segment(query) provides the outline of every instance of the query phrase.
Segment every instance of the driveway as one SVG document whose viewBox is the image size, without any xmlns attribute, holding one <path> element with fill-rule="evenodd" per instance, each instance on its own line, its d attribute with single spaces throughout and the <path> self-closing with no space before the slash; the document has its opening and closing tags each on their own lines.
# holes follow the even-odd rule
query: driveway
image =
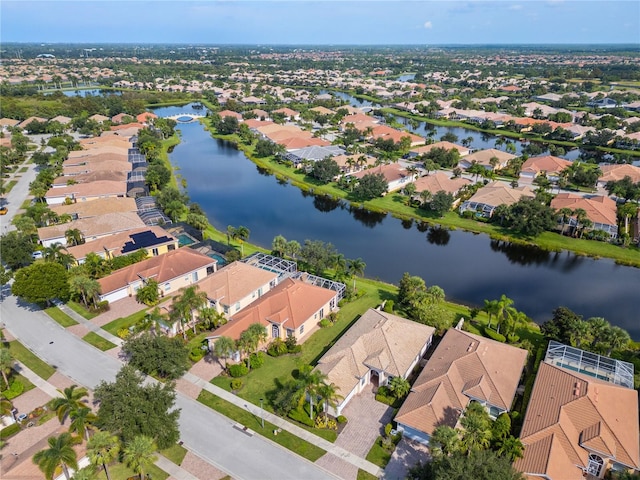
<svg viewBox="0 0 640 480">
<path fill-rule="evenodd" d="M 408 439 L 403 437 L 397 446 L 391 458 L 384 471 L 383 480 L 403 480 L 407 478 L 407 474 L 409 469 L 420 462 L 424 463 L 430 459 L 429 448 L 425 445 Z"/>
<path fill-rule="evenodd" d="M 236 480 L 262 478 L 324 480 L 335 478 L 328 472 L 308 461 L 256 435 L 251 437 L 234 428 L 234 422 L 190 398 L 178 393 L 175 406 L 181 410 L 180 423 L 181 439 L 187 448 Z M 26 346 L 41 358 L 77 383 L 93 389 L 103 380 L 112 382 L 123 363 L 91 346 L 67 331 L 41 311 L 27 305 L 19 304 L 15 296 L 4 298 L 0 306 L 0 315 L 8 330 Z"/>
</svg>

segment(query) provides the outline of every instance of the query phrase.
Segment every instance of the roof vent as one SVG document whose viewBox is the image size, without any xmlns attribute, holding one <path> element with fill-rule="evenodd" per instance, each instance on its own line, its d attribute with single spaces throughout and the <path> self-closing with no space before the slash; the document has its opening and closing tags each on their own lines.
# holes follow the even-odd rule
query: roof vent
<svg viewBox="0 0 640 480">
<path fill-rule="evenodd" d="M 475 344 L 474 342 L 470 342 L 469 346 L 468 347 L 467 352 L 471 352 Z"/>
</svg>

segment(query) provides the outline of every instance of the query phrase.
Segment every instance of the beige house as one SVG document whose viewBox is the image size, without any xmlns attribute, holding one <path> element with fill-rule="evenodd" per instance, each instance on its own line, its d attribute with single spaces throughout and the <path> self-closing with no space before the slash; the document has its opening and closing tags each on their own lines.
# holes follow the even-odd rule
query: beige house
<svg viewBox="0 0 640 480">
<path fill-rule="evenodd" d="M 127 192 L 127 181 L 100 180 L 89 183 L 80 183 L 72 185 L 53 187 L 45 194 L 45 199 L 48 205 L 59 205 L 64 203 L 68 199 L 73 202 L 81 202 L 107 198 L 121 197 L 125 197 Z"/>
<path fill-rule="evenodd" d="M 640 182 L 640 167 L 627 164 L 614 164 L 612 165 L 602 165 L 599 167 L 603 173 L 598 180 L 598 185 L 602 188 L 610 181 L 617 181 L 622 180 L 626 176 L 630 177 L 631 181 L 634 183 Z"/>
<path fill-rule="evenodd" d="M 535 198 L 535 192 L 530 188 L 526 186 L 516 188 L 512 188 L 500 182 L 493 182 L 481 188 L 468 200 L 462 203 L 459 209 L 460 214 L 466 211 L 472 211 L 479 215 L 489 218 L 492 216 L 496 207 L 503 204 L 508 206 L 514 204 L 522 198 Z"/>
<path fill-rule="evenodd" d="M 339 405 L 330 411 L 332 415 L 339 416 L 344 408 L 353 397 L 363 391 L 369 385 L 380 386 L 387 385 L 392 376 L 406 379 L 426 352 L 432 341 L 434 328 L 379 310 L 369 309 L 358 320 L 319 361 L 316 368 L 328 377 L 327 382 L 335 384 L 338 388 L 338 392 L 343 398 Z"/>
<path fill-rule="evenodd" d="M 416 192 L 428 191 L 434 194 L 439 191 L 443 191 L 451 194 L 455 196 L 462 187 L 466 185 L 470 185 L 473 181 L 463 178 L 452 178 L 446 173 L 440 171 L 418 178 L 415 182 Z"/>
<path fill-rule="evenodd" d="M 633 388 L 633 365 L 582 351 L 578 349 L 551 342 L 544 362 L 540 364 L 522 428 L 520 438 L 525 447 L 523 458 L 516 460 L 514 467 L 522 472 L 529 478 L 540 478 L 552 480 L 575 480 L 603 478 L 608 470 L 622 471 L 627 470 L 632 471 L 640 469 L 639 438 L 638 393 Z M 564 353 L 562 358 L 549 359 L 551 350 Z M 615 373 L 626 370 L 628 374 L 626 382 Z M 594 358 L 595 362 L 574 362 L 579 358 Z M 596 371 L 604 366 L 612 366 L 613 372 Z M 562 367 L 571 364 L 569 369 Z"/>
<path fill-rule="evenodd" d="M 161 255 L 154 257 L 118 270 L 107 276 L 98 280 L 101 288 L 100 302 L 105 300 L 111 303 L 126 297 L 135 295 L 138 289 L 144 286 L 147 280 L 152 279 L 157 281 L 162 295 L 187 287 L 195 283 L 216 271 L 217 261 L 209 257 L 188 248 L 180 248 Z"/>
<path fill-rule="evenodd" d="M 469 148 L 446 141 L 441 141 L 430 144 L 413 148 L 409 152 L 409 158 L 423 155 L 428 153 L 432 150 L 437 148 L 444 149 L 448 151 L 454 149 L 459 152 L 460 156 L 464 156 L 468 155 L 472 152 Z"/>
<path fill-rule="evenodd" d="M 437 426 L 444 425 L 455 427 L 463 411 L 472 400 L 481 403 L 488 411 L 490 416 L 494 418 L 504 412 L 508 412 L 511 408 L 527 357 L 527 351 L 519 348 L 456 329 L 449 329 L 429 359 L 395 418 L 399 430 L 407 437 L 428 445 L 430 435 Z"/>
<path fill-rule="evenodd" d="M 138 209 L 134 198 L 126 197 L 118 197 L 114 198 L 109 198 L 99 199 L 89 202 L 84 202 L 74 203 L 67 205 L 59 205 L 51 206 L 50 209 L 58 215 L 71 215 L 73 219 L 98 216 L 110 213 L 125 212 L 137 212 Z"/>
<path fill-rule="evenodd" d="M 198 283 L 200 290 L 206 293 L 211 307 L 228 317 L 235 314 L 263 296 L 278 284 L 278 274 L 243 262 L 236 261 L 223 267 L 213 274 L 205 278 Z"/>
<path fill-rule="evenodd" d="M 617 204 L 613 199 L 603 196 L 585 197 L 570 193 L 559 193 L 551 202 L 550 207 L 558 211 L 564 208 L 568 208 L 574 212 L 579 209 L 584 210 L 588 219 L 593 223 L 588 230 L 601 230 L 609 234 L 612 238 L 616 238 L 618 234 L 617 215 Z M 573 228 L 577 227 L 578 222 L 575 216 L 571 216 L 566 226 Z"/>
<path fill-rule="evenodd" d="M 558 181 L 561 172 L 572 164 L 572 162 L 561 158 L 549 155 L 544 156 L 531 157 L 524 162 L 521 168 L 520 175 L 520 179 L 526 181 L 532 181 L 539 175 L 545 174 L 550 181 Z"/>
<path fill-rule="evenodd" d="M 391 163 L 369 169 L 363 170 L 353 174 L 352 176 L 360 179 L 366 175 L 371 174 L 382 174 L 388 186 L 388 192 L 398 190 L 415 181 L 416 175 L 409 174 L 406 169 L 397 163 Z"/>
<path fill-rule="evenodd" d="M 295 336 L 299 343 L 303 342 L 309 334 L 325 316 L 338 308 L 338 300 L 336 291 L 306 283 L 302 280 L 287 278 L 246 308 L 231 316 L 229 322 L 216 330 L 216 335 L 212 340 L 221 336 L 227 336 L 237 341 L 241 333 L 254 323 L 260 323 L 266 327 L 268 336 L 267 343 L 276 338 L 285 339 L 289 336 Z"/>
<path fill-rule="evenodd" d="M 518 158 L 514 155 L 497 149 L 488 149 L 484 150 L 480 150 L 463 157 L 458 164 L 460 168 L 466 169 L 475 163 L 479 164 L 488 170 L 499 170 L 505 168 L 511 159 Z M 493 158 L 496 163 L 495 168 L 492 164 Z"/>
</svg>

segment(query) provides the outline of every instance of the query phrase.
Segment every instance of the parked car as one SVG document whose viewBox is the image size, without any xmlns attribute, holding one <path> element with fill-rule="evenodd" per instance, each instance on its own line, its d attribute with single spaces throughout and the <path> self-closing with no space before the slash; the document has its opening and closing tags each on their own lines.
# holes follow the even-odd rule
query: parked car
<svg viewBox="0 0 640 480">
<path fill-rule="evenodd" d="M 39 251 L 34 251 L 32 254 L 32 258 L 35 259 L 39 259 L 43 258 L 43 254 L 42 251 L 41 251 L 37 250 Z"/>
<path fill-rule="evenodd" d="M 0 215 L 5 215 L 9 212 L 8 211 L 7 207 L 1 207 L 0 210 Z"/>
</svg>

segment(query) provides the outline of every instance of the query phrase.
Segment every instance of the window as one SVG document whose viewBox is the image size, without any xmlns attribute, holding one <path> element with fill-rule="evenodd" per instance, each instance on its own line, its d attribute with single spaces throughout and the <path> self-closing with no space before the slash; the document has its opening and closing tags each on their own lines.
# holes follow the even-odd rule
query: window
<svg viewBox="0 0 640 480">
<path fill-rule="evenodd" d="M 603 465 L 604 463 L 602 458 L 594 454 L 589 454 L 589 461 L 587 471 L 587 473 L 594 476 L 599 477 L 602 471 Z"/>
<path fill-rule="evenodd" d="M 294 330 L 292 329 L 287 329 L 286 331 L 287 337 L 293 337 L 294 335 Z"/>
<path fill-rule="evenodd" d="M 319 313 L 320 319 L 323 319 L 324 317 L 324 309 L 322 308 Z"/>
<path fill-rule="evenodd" d="M 152 251 L 152 255 L 154 256 L 158 256 L 159 254 L 158 248 L 153 248 Z"/>
<path fill-rule="evenodd" d="M 223 309 L 225 314 L 228 314 L 229 312 L 229 306 L 225 305 L 224 305 Z"/>
<path fill-rule="evenodd" d="M 169 291 L 170 289 L 170 282 L 169 284 L 168 282 L 164 284 L 164 288 L 165 292 Z"/>
<path fill-rule="evenodd" d="M 303 334 L 304 330 L 304 325 L 302 325 L 301 327 L 300 325 L 299 333 L 302 334 Z"/>
<path fill-rule="evenodd" d="M 260 297 L 262 294 L 262 288 L 259 288 L 258 291 L 258 296 Z"/>
<path fill-rule="evenodd" d="M 240 302 L 237 302 L 235 305 L 235 310 L 236 312 L 240 310 L 241 306 Z"/>
<path fill-rule="evenodd" d="M 279 325 L 275 324 L 272 324 L 272 338 L 279 338 L 280 336 L 280 332 Z"/>
<path fill-rule="evenodd" d="M 192 273 L 192 282 L 194 283 L 198 281 L 198 273 L 197 271 Z"/>
</svg>

